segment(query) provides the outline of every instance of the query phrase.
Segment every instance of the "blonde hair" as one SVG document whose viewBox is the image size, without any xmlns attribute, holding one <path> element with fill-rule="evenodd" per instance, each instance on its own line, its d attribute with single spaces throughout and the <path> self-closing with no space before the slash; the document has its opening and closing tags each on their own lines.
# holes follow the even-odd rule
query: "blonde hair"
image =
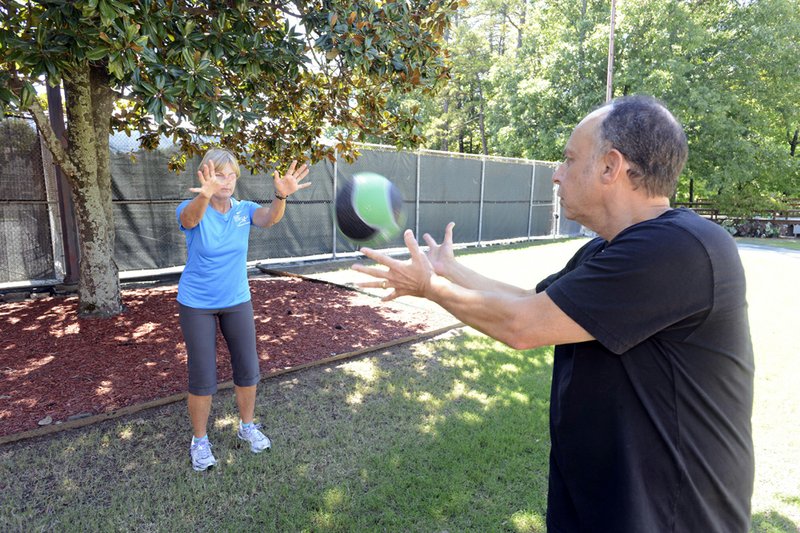
<svg viewBox="0 0 800 533">
<path fill-rule="evenodd" d="M 200 170 L 207 162 L 213 162 L 215 169 L 218 169 L 224 166 L 230 166 L 236 174 L 237 178 L 240 177 L 240 168 L 236 157 L 234 153 L 224 148 L 210 148 L 204 156 L 199 166 Z"/>
</svg>

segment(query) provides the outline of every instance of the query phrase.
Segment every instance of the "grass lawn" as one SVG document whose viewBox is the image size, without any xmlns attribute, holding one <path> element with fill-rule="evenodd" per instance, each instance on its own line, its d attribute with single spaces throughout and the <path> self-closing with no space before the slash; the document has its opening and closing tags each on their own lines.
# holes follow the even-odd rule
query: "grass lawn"
<svg viewBox="0 0 800 533">
<path fill-rule="evenodd" d="M 253 456 L 235 437 L 235 407 L 230 391 L 217 395 L 209 433 L 219 466 L 207 473 L 194 473 L 188 463 L 189 428 L 184 405 L 174 404 L 78 430 L 0 447 L 0 531 L 242 531 L 544 531 L 548 459 L 548 410 L 552 349 L 516 352 L 465 327 L 432 340 L 408 344 L 341 363 L 306 370 L 265 381 L 259 390 L 257 414 L 275 443 L 273 452 Z M 793 270 L 786 271 L 788 258 L 765 261 L 759 249 L 741 252 L 748 274 L 748 289 L 757 362 L 756 405 L 753 419 L 757 459 L 757 477 L 753 503 L 753 532 L 795 532 L 800 527 L 800 440 L 797 430 L 800 411 L 798 344 L 794 328 L 800 294 Z M 530 249 L 498 252 L 504 266 Z M 473 260 L 490 270 L 492 251 Z M 541 256 L 554 243 L 532 251 Z"/>
<path fill-rule="evenodd" d="M 780 248 L 800 251 L 800 238 L 772 238 L 768 239 L 764 238 L 750 238 L 736 237 L 735 239 L 738 244 L 744 244 L 760 246 Z"/>
</svg>

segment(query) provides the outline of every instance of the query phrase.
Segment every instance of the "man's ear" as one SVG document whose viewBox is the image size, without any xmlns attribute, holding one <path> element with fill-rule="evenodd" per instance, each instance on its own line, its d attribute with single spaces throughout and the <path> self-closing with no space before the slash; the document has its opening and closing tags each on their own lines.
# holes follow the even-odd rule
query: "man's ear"
<svg viewBox="0 0 800 533">
<path fill-rule="evenodd" d="M 604 165 L 604 169 L 602 173 L 602 181 L 606 184 L 611 184 L 617 181 L 622 177 L 627 176 L 628 163 L 622 153 L 615 149 L 610 149 L 602 158 L 602 164 Z"/>
</svg>

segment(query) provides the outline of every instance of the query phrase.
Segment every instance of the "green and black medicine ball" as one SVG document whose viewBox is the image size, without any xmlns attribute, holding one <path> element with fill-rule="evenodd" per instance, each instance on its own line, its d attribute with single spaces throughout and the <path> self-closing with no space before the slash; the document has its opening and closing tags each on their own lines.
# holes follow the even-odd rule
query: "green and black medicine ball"
<svg viewBox="0 0 800 533">
<path fill-rule="evenodd" d="M 403 199 L 397 187 L 385 177 L 373 172 L 362 172 L 353 175 L 351 179 L 345 181 L 337 193 L 335 211 L 337 224 L 342 234 L 354 241 L 378 243 L 387 242 L 399 234 L 404 223 Z"/>
</svg>

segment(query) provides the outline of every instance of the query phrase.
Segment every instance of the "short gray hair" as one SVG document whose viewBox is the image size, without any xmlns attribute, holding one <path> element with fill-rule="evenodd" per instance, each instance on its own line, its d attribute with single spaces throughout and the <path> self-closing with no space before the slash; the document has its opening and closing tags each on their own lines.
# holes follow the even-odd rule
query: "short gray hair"
<svg viewBox="0 0 800 533">
<path fill-rule="evenodd" d="M 224 166 L 231 166 L 236 174 L 237 178 L 240 177 L 240 168 L 237 158 L 233 152 L 224 148 L 216 147 L 208 150 L 204 156 L 199 166 L 201 170 L 205 164 L 211 161 L 217 169 Z"/>
<path fill-rule="evenodd" d="M 661 101 L 643 94 L 618 98 L 605 105 L 609 108 L 599 129 L 601 149 L 615 149 L 622 153 L 630 165 L 628 175 L 635 187 L 644 186 L 649 197 L 672 196 L 676 189 L 679 176 L 683 169 L 688 156 L 688 145 L 685 133 L 681 125 Z"/>
</svg>

